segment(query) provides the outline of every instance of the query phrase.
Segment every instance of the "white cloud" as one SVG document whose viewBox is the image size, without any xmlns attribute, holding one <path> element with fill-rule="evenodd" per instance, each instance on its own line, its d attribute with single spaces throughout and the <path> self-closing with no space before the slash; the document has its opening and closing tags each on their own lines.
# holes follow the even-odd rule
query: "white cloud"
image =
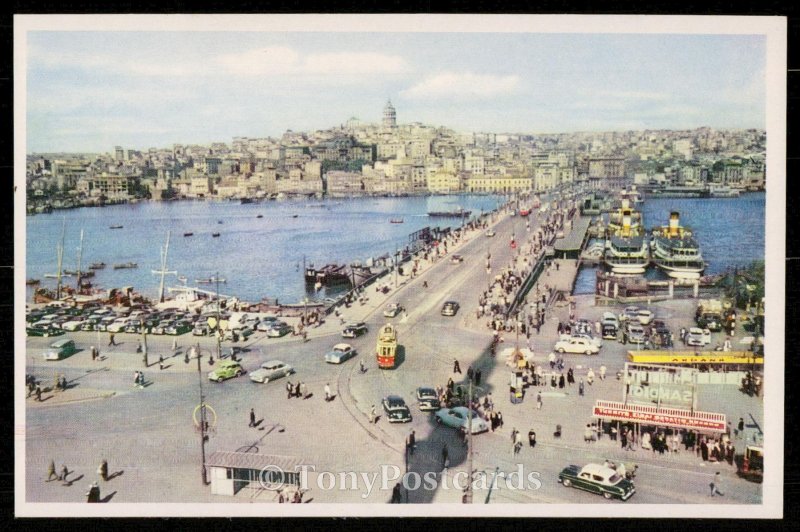
<svg viewBox="0 0 800 532">
<path fill-rule="evenodd" d="M 230 73 L 240 75 L 269 75 L 293 73 L 298 69 L 299 61 L 299 54 L 294 50 L 287 47 L 276 46 L 249 50 L 239 53 L 224 54 L 212 59 L 215 63 Z"/>
<path fill-rule="evenodd" d="M 520 86 L 520 80 L 518 76 L 514 75 L 501 76 L 476 74 L 468 72 L 457 73 L 453 72 L 444 72 L 428 78 L 413 86 L 400 92 L 401 96 L 410 99 L 432 99 L 439 98 L 478 99 L 507 94 L 512 94 L 518 91 Z"/>
<path fill-rule="evenodd" d="M 312 54 L 307 57 L 303 66 L 304 73 L 312 74 L 398 74 L 410 71 L 408 64 L 402 57 L 395 55 L 390 55 L 371 52 L 342 52 L 340 53 L 330 53 Z"/>
</svg>

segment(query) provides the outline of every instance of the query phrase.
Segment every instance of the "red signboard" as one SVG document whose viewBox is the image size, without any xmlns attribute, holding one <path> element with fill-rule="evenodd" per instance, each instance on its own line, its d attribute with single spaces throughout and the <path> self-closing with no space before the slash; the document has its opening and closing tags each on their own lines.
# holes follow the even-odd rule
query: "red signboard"
<svg viewBox="0 0 800 532">
<path fill-rule="evenodd" d="M 594 406 L 593 416 L 627 422 L 635 422 L 653 425 L 717 432 L 725 432 L 726 428 L 725 416 L 721 414 L 711 415 L 692 415 L 688 412 L 684 415 L 676 413 L 674 408 L 667 412 L 663 410 L 638 408 L 634 405 L 626 406 L 621 403 L 610 405 L 605 401 L 603 405 L 599 403 Z"/>
</svg>

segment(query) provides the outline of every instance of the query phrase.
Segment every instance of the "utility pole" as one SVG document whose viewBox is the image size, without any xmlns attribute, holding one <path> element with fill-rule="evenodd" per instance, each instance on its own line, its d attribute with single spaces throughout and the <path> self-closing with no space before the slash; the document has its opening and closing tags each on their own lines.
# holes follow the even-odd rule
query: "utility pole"
<svg viewBox="0 0 800 532">
<path fill-rule="evenodd" d="M 202 384 L 201 355 L 201 349 L 198 341 L 195 347 L 189 348 L 197 362 L 200 402 L 199 406 L 200 414 L 200 430 L 201 440 L 200 444 L 201 450 L 201 478 L 203 485 L 208 485 L 206 464 L 205 463 L 205 447 L 207 439 L 206 430 L 207 426 L 206 407 Z M 189 360 L 188 352 L 184 361 L 188 364 Z"/>
<path fill-rule="evenodd" d="M 399 248 L 396 247 L 395 260 L 394 259 L 395 265 L 394 263 L 395 269 L 395 288 L 399 287 L 398 286 L 398 282 L 399 264 L 398 260 L 399 252 Z"/>
<path fill-rule="evenodd" d="M 217 326 L 217 332 L 216 336 L 217 342 L 217 359 L 220 360 L 221 358 L 221 341 L 220 316 L 220 306 L 219 283 L 220 279 L 219 272 L 216 272 L 215 280 L 216 282 L 216 288 L 217 310 L 216 316 Z M 231 348 L 232 357 L 233 359 L 233 348 Z"/>
<path fill-rule="evenodd" d="M 60 300 L 62 296 L 62 266 L 64 246 L 65 230 L 66 219 L 64 218 L 62 225 L 62 233 L 61 238 L 60 245 L 57 246 L 57 278 L 56 299 Z"/>
<path fill-rule="evenodd" d="M 473 461 L 472 428 L 472 424 L 473 412 L 472 408 L 473 386 L 473 379 L 469 378 L 468 395 L 468 423 L 467 434 L 468 456 L 468 485 L 465 492 L 464 499 L 464 504 L 471 504 L 473 500 Z"/>
</svg>

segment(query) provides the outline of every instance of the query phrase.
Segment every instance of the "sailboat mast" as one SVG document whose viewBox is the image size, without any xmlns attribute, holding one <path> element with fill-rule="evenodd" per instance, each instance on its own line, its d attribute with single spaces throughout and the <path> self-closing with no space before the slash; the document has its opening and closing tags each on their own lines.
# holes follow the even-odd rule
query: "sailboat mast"
<svg viewBox="0 0 800 532">
<path fill-rule="evenodd" d="M 85 230 L 81 229 L 80 234 L 80 242 L 78 250 L 77 265 L 77 270 L 76 274 L 77 278 L 77 284 L 76 288 L 79 292 L 80 289 L 82 272 L 81 266 L 82 267 L 81 261 L 82 259 L 82 248 L 84 235 L 84 231 Z"/>
<path fill-rule="evenodd" d="M 166 268 L 168 249 L 170 237 L 170 231 L 168 231 L 166 243 L 162 251 L 161 277 L 159 291 L 159 302 L 164 302 L 164 294 L 165 274 L 167 273 Z"/>
<path fill-rule="evenodd" d="M 62 294 L 62 265 L 64 244 L 65 232 L 66 219 L 64 217 L 62 225 L 62 232 L 60 244 L 57 248 L 57 281 L 56 298 L 60 301 Z"/>
</svg>

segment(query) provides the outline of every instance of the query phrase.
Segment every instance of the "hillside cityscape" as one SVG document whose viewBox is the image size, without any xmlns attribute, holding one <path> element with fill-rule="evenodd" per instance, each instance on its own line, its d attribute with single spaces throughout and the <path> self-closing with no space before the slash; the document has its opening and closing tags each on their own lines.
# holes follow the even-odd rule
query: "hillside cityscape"
<svg viewBox="0 0 800 532">
<path fill-rule="evenodd" d="M 399 125 L 395 107 L 387 100 L 379 123 L 352 118 L 338 127 L 310 132 L 287 131 L 279 138 L 234 137 L 230 143 L 217 142 L 206 145 L 175 144 L 170 147 L 139 149 L 117 146 L 111 154 L 30 153 L 26 160 L 27 213 L 31 214 L 58 209 L 129 202 L 143 199 L 162 200 L 185 199 L 272 199 L 288 196 L 344 197 L 425 195 L 430 194 L 544 192 L 579 183 L 594 188 L 636 185 L 646 192 L 692 197 L 711 195 L 718 190 L 763 190 L 765 186 L 765 158 L 766 132 L 761 129 L 715 129 L 620 131 L 549 134 L 461 133 L 444 126 L 437 127 L 416 122 Z"/>
</svg>

